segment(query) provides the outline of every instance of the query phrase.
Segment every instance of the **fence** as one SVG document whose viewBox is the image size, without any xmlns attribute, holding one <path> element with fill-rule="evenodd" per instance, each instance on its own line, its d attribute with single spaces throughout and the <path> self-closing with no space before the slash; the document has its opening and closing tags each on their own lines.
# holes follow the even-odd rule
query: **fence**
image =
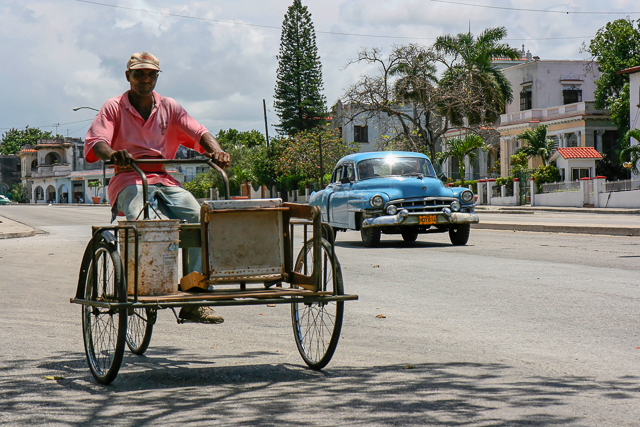
<svg viewBox="0 0 640 427">
<path fill-rule="evenodd" d="M 566 182 L 546 183 L 541 185 L 541 193 L 545 194 L 546 193 L 552 193 L 570 191 L 580 191 L 580 184 L 579 180 L 574 182 Z"/>
<path fill-rule="evenodd" d="M 622 180 L 619 181 L 605 182 L 605 192 L 612 192 L 629 191 L 636 190 L 640 189 L 640 181 Z"/>
<path fill-rule="evenodd" d="M 496 179 L 482 179 L 477 181 L 477 204 L 512 205 L 521 204 L 520 199 L 520 182 L 518 179 L 514 179 L 512 185 L 495 185 Z"/>
</svg>

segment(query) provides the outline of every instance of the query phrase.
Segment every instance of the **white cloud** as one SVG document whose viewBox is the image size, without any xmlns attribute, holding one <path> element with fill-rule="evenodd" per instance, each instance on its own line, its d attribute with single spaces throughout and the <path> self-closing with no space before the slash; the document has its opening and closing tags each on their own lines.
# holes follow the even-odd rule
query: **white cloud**
<svg viewBox="0 0 640 427">
<path fill-rule="evenodd" d="M 0 42 L 3 65 L 0 69 L 0 128 L 50 125 L 54 123 L 68 123 L 93 117 L 90 110 L 71 111 L 75 106 L 99 107 L 106 99 L 123 93 L 128 87 L 123 73 L 130 53 L 147 50 L 159 57 L 163 71 L 157 87 L 158 93 L 178 99 L 191 114 L 214 132 L 231 127 L 263 130 L 262 99 L 266 99 L 271 123 L 278 120 L 272 108 L 280 33 L 279 27 L 292 0 L 243 0 L 214 2 L 191 0 L 102 0 L 121 9 L 76 1 L 24 0 L 4 0 L 0 6 Z M 577 36 L 591 37 L 608 22 L 625 15 L 594 15 L 523 12 L 456 5 L 423 0 L 306 0 L 317 32 L 317 43 L 322 62 L 325 92 L 328 104 L 332 105 L 347 87 L 372 68 L 361 64 L 343 68 L 361 47 L 380 47 L 388 51 L 392 44 L 415 43 L 431 44 L 438 35 L 471 31 L 476 34 L 488 27 L 506 26 L 511 46 L 522 46 L 544 59 L 582 59 L 587 56 L 579 50 L 584 39 L 566 39 Z M 566 0 L 560 3 L 550 0 L 501 1 L 469 0 L 474 3 L 520 8 L 580 11 L 635 11 L 636 2 L 619 0 L 609 2 Z M 82 125 L 72 124 L 58 128 L 59 133 L 76 130 Z M 385 37 L 346 36 L 324 32 L 345 33 Z M 166 14 L 194 16 L 203 19 L 186 19 Z M 230 21 L 253 25 L 235 25 L 211 20 Z M 85 127 L 72 136 L 84 136 Z M 143 9 L 162 13 L 148 13 L 132 9 Z"/>
</svg>

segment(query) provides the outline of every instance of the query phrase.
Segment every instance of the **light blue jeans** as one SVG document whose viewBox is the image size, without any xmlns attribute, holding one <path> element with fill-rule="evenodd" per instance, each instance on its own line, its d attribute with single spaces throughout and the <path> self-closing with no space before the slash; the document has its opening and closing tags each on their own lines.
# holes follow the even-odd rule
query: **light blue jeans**
<svg viewBox="0 0 640 427">
<path fill-rule="evenodd" d="M 154 209 L 170 219 L 185 220 L 189 223 L 200 223 L 200 206 L 192 194 L 181 187 L 174 187 L 157 184 L 148 186 L 148 198 L 153 209 L 149 207 L 149 219 L 161 219 L 155 214 Z M 126 187 L 118 194 L 116 203 L 112 211 L 112 223 L 120 210 L 128 220 L 145 219 L 142 211 L 144 207 L 142 185 L 131 185 Z M 201 248 L 188 248 L 189 264 L 183 266 L 183 275 L 195 271 L 202 272 Z"/>
</svg>

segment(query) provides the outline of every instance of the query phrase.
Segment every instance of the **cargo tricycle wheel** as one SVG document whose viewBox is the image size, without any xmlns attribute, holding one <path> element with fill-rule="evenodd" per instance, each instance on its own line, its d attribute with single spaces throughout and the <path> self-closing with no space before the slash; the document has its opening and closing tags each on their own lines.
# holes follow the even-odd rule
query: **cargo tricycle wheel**
<svg viewBox="0 0 640 427">
<path fill-rule="evenodd" d="M 138 355 L 142 355 L 148 349 L 150 342 L 154 325 L 156 320 L 157 310 L 149 308 L 137 308 L 133 309 L 129 309 L 128 314 L 126 340 L 127 345 L 132 353 Z"/>
<path fill-rule="evenodd" d="M 103 384 L 110 384 L 115 378 L 122 363 L 127 325 L 127 316 L 126 309 L 119 309 L 87 305 L 82 305 L 82 313 L 83 331 L 85 350 L 90 370 L 98 383 Z M 84 284 L 84 300 L 100 303 L 111 303 L 126 302 L 126 291 L 122 271 L 122 262 L 115 246 L 102 240 L 94 243 L 90 242 L 84 256 L 79 280 Z"/>
<path fill-rule="evenodd" d="M 334 353 L 339 339 L 343 318 L 344 302 L 331 301 L 322 303 L 314 302 L 292 304 L 292 320 L 295 340 L 299 351 L 306 364 L 313 369 L 320 370 L 328 364 Z M 320 291 L 329 292 L 338 295 L 344 295 L 342 276 L 339 261 L 332 259 L 331 246 L 327 240 L 321 238 L 321 252 Z M 295 271 L 307 275 L 311 274 L 313 266 L 313 243 L 309 240 L 298 255 L 295 266 Z"/>
</svg>

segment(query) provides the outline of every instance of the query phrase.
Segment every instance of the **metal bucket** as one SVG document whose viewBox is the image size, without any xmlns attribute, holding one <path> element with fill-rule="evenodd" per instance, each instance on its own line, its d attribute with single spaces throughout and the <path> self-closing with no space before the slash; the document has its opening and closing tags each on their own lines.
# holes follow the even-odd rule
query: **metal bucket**
<svg viewBox="0 0 640 427">
<path fill-rule="evenodd" d="M 138 295 L 164 295 L 177 292 L 179 283 L 178 265 L 179 241 L 179 220 L 140 220 L 138 221 L 119 221 L 119 226 L 135 226 L 139 236 L 138 261 Z M 129 230 L 128 265 L 128 294 L 133 295 L 135 283 L 135 241 L 133 233 Z M 119 240 L 121 253 L 124 258 L 125 230 L 120 230 Z"/>
</svg>

